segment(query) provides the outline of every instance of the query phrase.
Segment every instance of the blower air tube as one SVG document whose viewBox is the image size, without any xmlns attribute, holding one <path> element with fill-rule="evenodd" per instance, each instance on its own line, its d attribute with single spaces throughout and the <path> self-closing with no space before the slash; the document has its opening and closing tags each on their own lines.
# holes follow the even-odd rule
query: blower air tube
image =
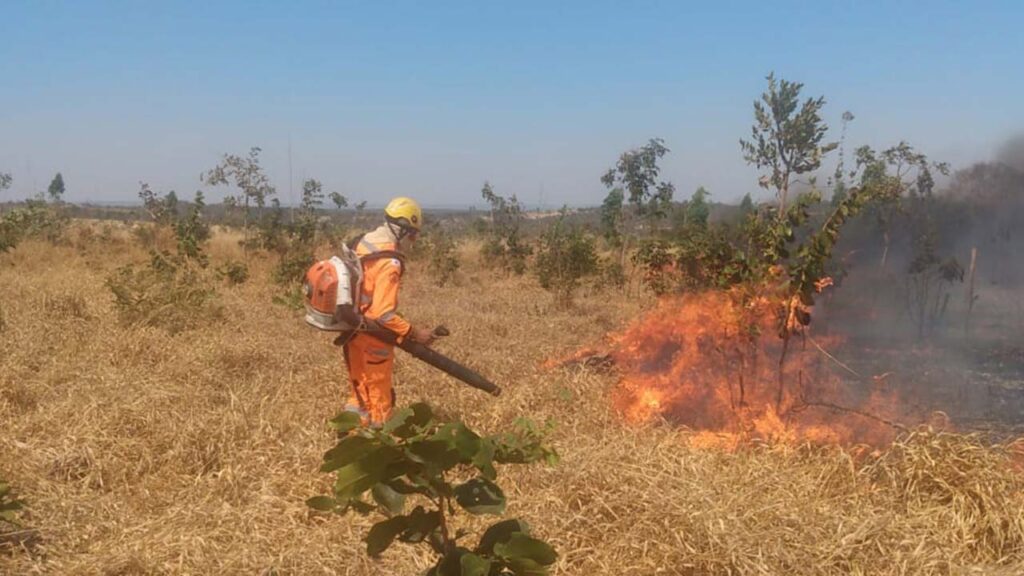
<svg viewBox="0 0 1024 576">
<path fill-rule="evenodd" d="M 353 319 L 352 325 L 361 325 L 366 327 L 360 331 L 368 334 L 386 343 L 394 344 L 414 357 L 442 371 L 474 388 L 481 390 L 496 397 L 500 395 L 501 388 L 481 375 L 421 343 L 415 342 L 408 338 L 399 343 L 396 334 L 367 319 Z M 438 327 L 435 331 L 435 336 L 448 336 L 448 331 L 443 327 Z M 339 345 L 344 339 L 344 335 L 334 342 Z"/>
<path fill-rule="evenodd" d="M 418 359 L 432 366 L 473 387 L 488 393 L 496 397 L 500 395 L 501 391 L 500 387 L 486 379 L 481 375 L 432 349 L 420 343 L 407 339 L 396 345 Z"/>
</svg>

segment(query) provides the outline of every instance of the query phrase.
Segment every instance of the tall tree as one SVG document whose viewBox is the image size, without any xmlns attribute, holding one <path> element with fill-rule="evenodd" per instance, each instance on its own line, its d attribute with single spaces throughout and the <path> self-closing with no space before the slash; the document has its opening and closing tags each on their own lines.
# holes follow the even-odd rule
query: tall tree
<svg viewBox="0 0 1024 576">
<path fill-rule="evenodd" d="M 48 195 L 51 201 L 55 203 L 60 203 L 66 190 L 64 180 L 61 173 L 59 171 L 51 182 L 48 188 Z"/>
<path fill-rule="evenodd" d="M 746 193 L 742 199 L 739 206 L 741 214 L 741 216 L 745 217 L 750 214 L 754 212 L 754 205 L 750 193 Z"/>
<path fill-rule="evenodd" d="M 316 211 L 322 206 L 324 195 L 322 191 L 322 184 L 316 180 L 311 178 L 304 181 L 302 199 L 299 214 L 299 221 L 296 227 L 296 238 L 301 245 L 308 245 L 313 242 L 316 232 Z"/>
<path fill-rule="evenodd" d="M 686 222 L 688 226 L 693 226 L 703 228 L 707 227 L 710 214 L 710 207 L 706 200 L 711 194 L 702 186 L 695 191 L 686 207 Z"/>
<path fill-rule="evenodd" d="M 818 169 L 825 154 L 835 149 L 839 143 L 822 143 L 828 128 L 821 118 L 819 113 L 825 102 L 824 97 L 808 98 L 800 105 L 800 93 L 804 84 L 783 80 L 777 81 L 773 72 L 767 76 L 768 87 L 759 100 L 754 102 L 755 122 L 752 127 L 752 141 L 739 140 L 746 161 L 766 171 L 759 180 L 760 186 L 766 189 L 774 189 L 779 203 L 779 218 L 785 217 L 789 190 L 794 178 Z"/>
<path fill-rule="evenodd" d="M 338 192 L 334 191 L 329 194 L 329 198 L 335 206 L 337 210 L 347 207 L 349 203 L 347 198 L 343 195 Z"/>
</svg>

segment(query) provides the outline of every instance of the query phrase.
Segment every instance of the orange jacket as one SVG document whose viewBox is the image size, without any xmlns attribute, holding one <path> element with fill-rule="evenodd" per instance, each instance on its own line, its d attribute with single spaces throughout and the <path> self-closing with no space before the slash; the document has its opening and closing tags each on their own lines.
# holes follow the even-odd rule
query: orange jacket
<svg viewBox="0 0 1024 576">
<path fill-rule="evenodd" d="M 411 324 L 397 314 L 399 288 L 403 265 L 399 258 L 386 258 L 372 259 L 365 263 L 363 269 L 364 276 L 360 295 L 359 310 L 367 318 L 375 320 L 383 326 L 399 335 L 399 342 L 411 331 Z M 356 248 L 356 254 L 362 256 L 385 250 L 398 251 L 398 240 L 387 225 L 383 225 L 362 238 Z"/>
</svg>

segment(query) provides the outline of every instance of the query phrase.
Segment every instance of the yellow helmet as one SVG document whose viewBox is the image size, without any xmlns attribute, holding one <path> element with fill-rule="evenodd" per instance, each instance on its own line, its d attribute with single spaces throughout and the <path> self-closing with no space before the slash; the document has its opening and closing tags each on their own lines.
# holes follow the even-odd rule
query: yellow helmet
<svg viewBox="0 0 1024 576">
<path fill-rule="evenodd" d="M 421 229 L 422 221 L 422 212 L 418 203 L 413 199 L 406 197 L 396 197 L 389 202 L 385 209 L 386 219 L 390 222 L 394 223 L 403 228 L 409 228 L 417 232 Z"/>
</svg>

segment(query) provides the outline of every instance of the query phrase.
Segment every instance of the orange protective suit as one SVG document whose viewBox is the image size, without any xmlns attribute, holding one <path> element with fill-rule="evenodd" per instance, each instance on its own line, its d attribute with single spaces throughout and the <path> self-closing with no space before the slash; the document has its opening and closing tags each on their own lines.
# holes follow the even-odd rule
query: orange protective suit
<svg viewBox="0 0 1024 576">
<path fill-rule="evenodd" d="M 364 333 L 356 333 L 343 348 L 351 385 L 351 391 L 346 410 L 358 412 L 362 417 L 364 424 L 379 425 L 388 419 L 396 402 L 392 384 L 394 346 Z M 410 323 L 397 314 L 399 285 L 402 274 L 402 262 L 397 258 L 383 257 L 367 261 L 363 266 L 364 278 L 360 293 L 359 310 L 365 317 L 375 320 L 383 326 L 399 335 L 399 343 L 411 331 Z M 355 251 L 360 256 L 386 250 L 398 250 L 398 240 L 386 224 L 362 237 Z"/>
</svg>

